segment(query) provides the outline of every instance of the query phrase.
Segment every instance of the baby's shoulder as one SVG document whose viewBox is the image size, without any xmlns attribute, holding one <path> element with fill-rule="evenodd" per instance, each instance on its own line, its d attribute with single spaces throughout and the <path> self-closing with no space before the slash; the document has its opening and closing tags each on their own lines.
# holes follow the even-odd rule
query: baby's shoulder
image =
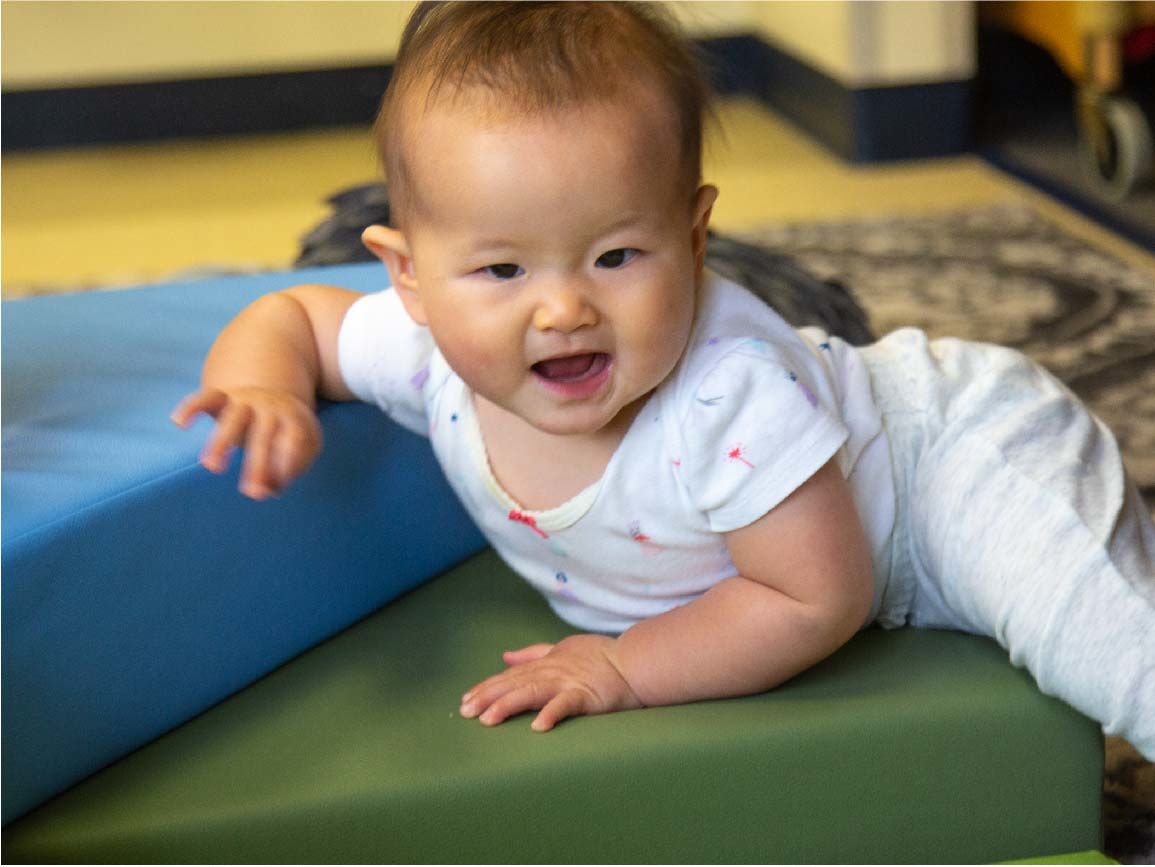
<svg viewBox="0 0 1155 867">
<path fill-rule="evenodd" d="M 788 371 L 798 365 L 808 350 L 798 332 L 775 311 L 747 290 L 733 283 L 712 275 L 707 281 L 700 299 L 698 313 L 684 354 L 664 388 L 670 401 L 689 408 L 699 401 L 702 389 L 711 390 L 729 380 L 758 382 L 765 379 L 767 370 Z"/>
<path fill-rule="evenodd" d="M 771 412 L 780 395 L 799 380 L 799 366 L 788 349 L 763 336 L 747 335 L 727 335 L 706 338 L 688 351 L 664 388 L 664 403 L 679 429 L 708 420 L 712 426 L 725 417 L 757 410 Z"/>
</svg>

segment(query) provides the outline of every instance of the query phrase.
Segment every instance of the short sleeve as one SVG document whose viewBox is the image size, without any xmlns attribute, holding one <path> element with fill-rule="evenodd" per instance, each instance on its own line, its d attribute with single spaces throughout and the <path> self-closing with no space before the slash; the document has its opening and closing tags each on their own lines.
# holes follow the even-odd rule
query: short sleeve
<svg viewBox="0 0 1155 867">
<path fill-rule="evenodd" d="M 747 341 L 751 348 L 739 348 L 724 354 L 687 396 L 681 431 L 683 453 L 679 461 L 679 471 L 693 504 L 705 515 L 713 532 L 729 532 L 753 523 L 779 504 L 834 456 L 848 438 L 848 430 L 837 415 L 816 396 L 826 390 L 809 381 L 810 372 L 767 350 L 763 341 Z"/>
<path fill-rule="evenodd" d="M 338 361 L 343 379 L 351 391 L 362 401 L 377 405 L 398 423 L 421 435 L 428 435 L 425 393 L 434 347 L 429 331 L 414 323 L 404 309 L 395 291 L 388 289 L 359 298 L 346 313 L 338 337 Z"/>
</svg>

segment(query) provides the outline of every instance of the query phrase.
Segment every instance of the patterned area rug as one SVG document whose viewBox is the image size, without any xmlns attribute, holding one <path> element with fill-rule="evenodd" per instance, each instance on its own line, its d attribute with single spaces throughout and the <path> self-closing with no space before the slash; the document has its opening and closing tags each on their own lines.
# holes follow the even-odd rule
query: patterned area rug
<svg viewBox="0 0 1155 867">
<path fill-rule="evenodd" d="M 1064 232 L 1025 207 L 1007 206 L 926 217 L 771 227 L 742 239 L 789 256 L 812 275 L 847 285 L 867 313 L 873 330 L 879 335 L 912 324 L 936 336 L 953 336 L 1012 345 L 1041 362 L 1079 394 L 1117 434 L 1128 468 L 1155 513 L 1155 274 L 1138 270 Z M 1155 768 L 1122 739 L 1108 738 L 1103 808 L 1106 853 L 1122 863 L 1155 864 Z"/>
</svg>

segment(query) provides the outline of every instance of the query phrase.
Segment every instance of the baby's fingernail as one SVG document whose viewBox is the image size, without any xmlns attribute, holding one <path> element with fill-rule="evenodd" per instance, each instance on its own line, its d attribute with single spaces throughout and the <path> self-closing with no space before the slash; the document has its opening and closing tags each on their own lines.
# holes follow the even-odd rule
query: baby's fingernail
<svg viewBox="0 0 1155 867">
<path fill-rule="evenodd" d="M 473 697 L 473 690 L 465 692 L 461 699 L 462 704 L 468 703 Z"/>
<path fill-rule="evenodd" d="M 200 463 L 207 468 L 215 472 L 222 472 L 227 468 L 227 464 L 232 452 L 231 449 L 222 454 L 216 452 L 208 451 L 202 452 L 199 456 Z"/>
<path fill-rule="evenodd" d="M 476 709 L 472 703 L 463 702 L 460 708 L 461 716 L 470 718 L 475 715 Z"/>
</svg>

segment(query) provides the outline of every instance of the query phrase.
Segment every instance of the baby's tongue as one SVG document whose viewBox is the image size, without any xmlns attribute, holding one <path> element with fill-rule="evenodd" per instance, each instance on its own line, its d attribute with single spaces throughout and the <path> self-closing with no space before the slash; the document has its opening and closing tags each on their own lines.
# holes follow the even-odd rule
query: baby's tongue
<svg viewBox="0 0 1155 867">
<path fill-rule="evenodd" d="M 595 362 L 595 354 L 587 354 L 544 360 L 534 365 L 534 369 L 542 376 L 549 379 L 570 379 L 580 377 L 589 371 Z"/>
</svg>

